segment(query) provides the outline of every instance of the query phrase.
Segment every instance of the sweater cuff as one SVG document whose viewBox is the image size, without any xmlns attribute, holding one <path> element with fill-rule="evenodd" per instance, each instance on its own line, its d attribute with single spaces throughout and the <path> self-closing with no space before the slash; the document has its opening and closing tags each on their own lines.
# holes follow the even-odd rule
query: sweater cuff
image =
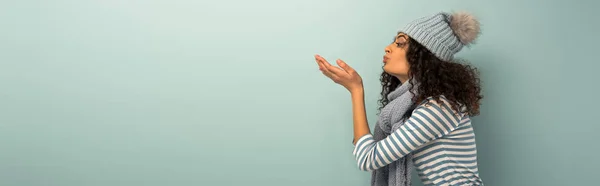
<svg viewBox="0 0 600 186">
<path fill-rule="evenodd" d="M 354 144 L 354 148 L 353 153 L 355 155 L 358 153 L 359 149 L 360 149 L 366 145 L 364 144 L 368 144 L 374 142 L 372 134 L 366 134 L 359 138 L 356 142 L 356 144 Z"/>
</svg>

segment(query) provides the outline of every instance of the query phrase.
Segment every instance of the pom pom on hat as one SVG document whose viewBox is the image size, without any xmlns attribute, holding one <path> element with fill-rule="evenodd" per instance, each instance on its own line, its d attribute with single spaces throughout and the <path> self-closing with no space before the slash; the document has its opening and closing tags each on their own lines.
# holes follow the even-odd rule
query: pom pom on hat
<svg viewBox="0 0 600 186">
<path fill-rule="evenodd" d="M 453 31 L 459 39 L 465 46 L 472 43 L 476 40 L 480 33 L 480 24 L 478 20 L 472 15 L 466 12 L 458 12 L 452 14 L 450 18 L 450 26 Z"/>
<path fill-rule="evenodd" d="M 433 15 L 419 18 L 411 22 L 398 31 L 408 35 L 428 49 L 439 58 L 445 61 L 449 61 L 453 59 L 454 55 L 458 52 L 465 46 L 473 44 L 480 34 L 480 23 L 474 16 L 469 13 L 465 12 L 450 13 L 444 12 L 440 12 Z"/>
</svg>

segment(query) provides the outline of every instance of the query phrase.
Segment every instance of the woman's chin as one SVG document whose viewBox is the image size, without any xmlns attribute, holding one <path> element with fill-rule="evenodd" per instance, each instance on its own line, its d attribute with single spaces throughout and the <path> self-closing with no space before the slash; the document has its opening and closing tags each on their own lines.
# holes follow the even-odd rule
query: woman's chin
<svg viewBox="0 0 600 186">
<path fill-rule="evenodd" d="M 391 73 L 390 68 L 391 67 L 387 64 L 384 64 L 383 69 L 386 73 Z"/>
</svg>

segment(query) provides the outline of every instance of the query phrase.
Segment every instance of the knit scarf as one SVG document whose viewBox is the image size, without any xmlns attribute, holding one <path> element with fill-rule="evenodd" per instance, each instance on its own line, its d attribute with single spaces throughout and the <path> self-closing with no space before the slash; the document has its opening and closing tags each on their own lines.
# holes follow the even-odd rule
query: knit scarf
<svg viewBox="0 0 600 186">
<path fill-rule="evenodd" d="M 387 105 L 382 108 L 374 130 L 374 140 L 378 141 L 384 139 L 403 125 L 402 117 L 410 108 L 413 104 L 412 99 L 413 95 L 409 91 L 411 87 L 410 83 L 407 81 L 401 85 L 387 95 L 389 101 Z M 408 154 L 408 155 L 383 167 L 372 172 L 371 186 L 411 186 L 411 174 L 413 166 L 412 158 L 412 154 Z"/>
</svg>

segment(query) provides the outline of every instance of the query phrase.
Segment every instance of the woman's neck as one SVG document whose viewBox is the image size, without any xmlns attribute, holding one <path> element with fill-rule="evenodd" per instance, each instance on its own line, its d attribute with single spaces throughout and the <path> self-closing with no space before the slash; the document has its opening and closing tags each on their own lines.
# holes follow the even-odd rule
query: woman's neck
<svg viewBox="0 0 600 186">
<path fill-rule="evenodd" d="M 396 78 L 398 78 L 401 83 L 402 84 L 403 84 L 410 78 L 407 76 L 396 76 Z"/>
</svg>

